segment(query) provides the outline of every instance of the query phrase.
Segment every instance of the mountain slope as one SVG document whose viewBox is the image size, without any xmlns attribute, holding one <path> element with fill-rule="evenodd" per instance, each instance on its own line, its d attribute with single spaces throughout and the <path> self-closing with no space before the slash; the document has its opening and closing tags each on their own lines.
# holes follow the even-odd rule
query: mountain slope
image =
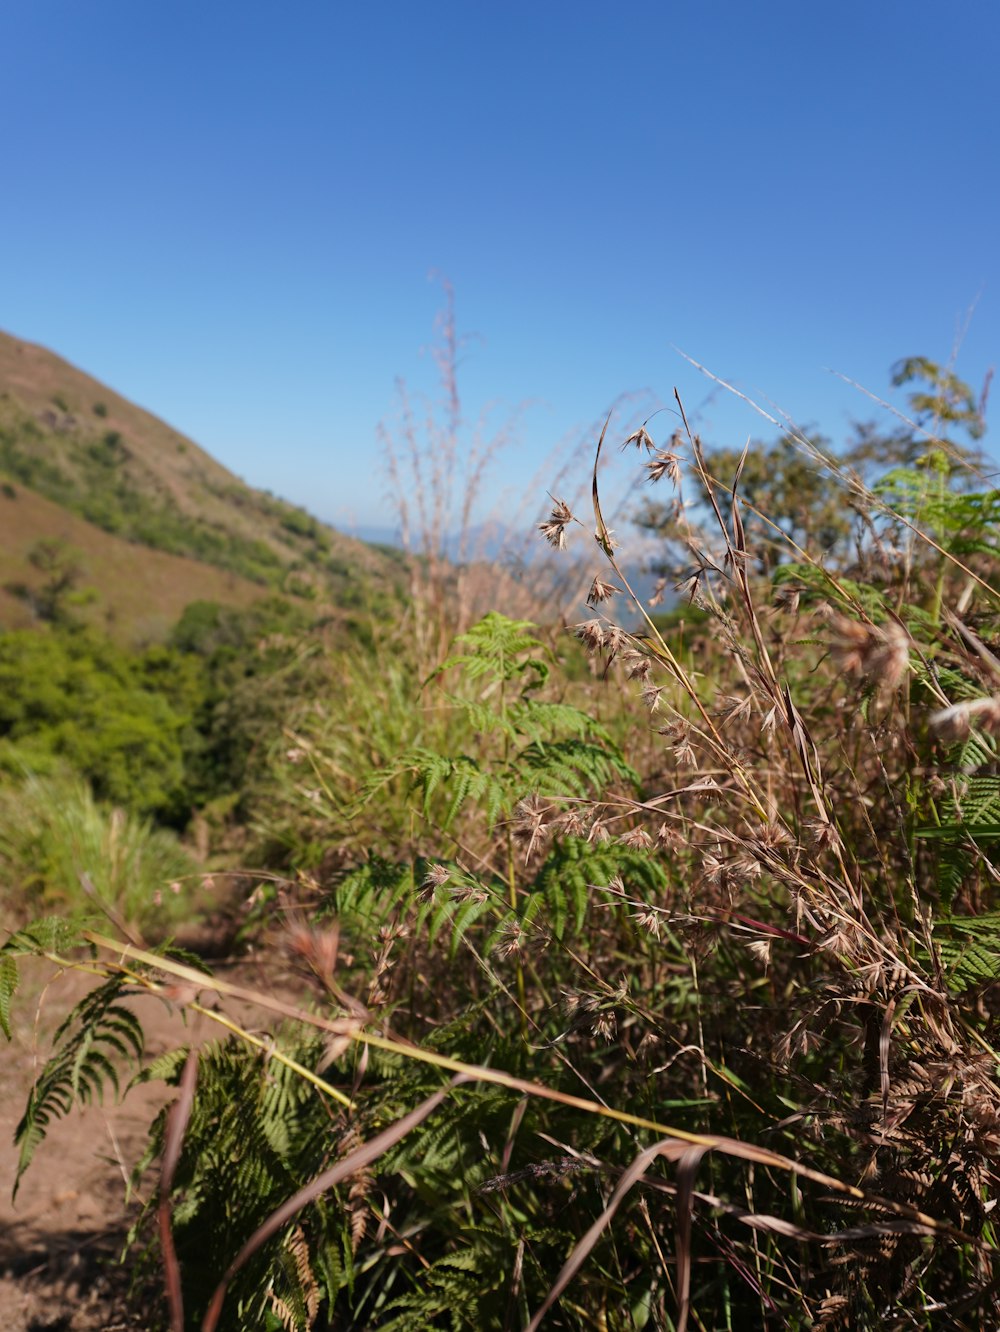
<svg viewBox="0 0 1000 1332">
<path fill-rule="evenodd" d="M 393 561 L 383 554 L 322 524 L 301 509 L 247 486 L 197 445 L 170 426 L 45 349 L 0 332 L 0 477 L 19 498 L 3 500 L 0 546 L 8 563 L 23 564 L 27 535 L 36 527 L 40 536 L 53 537 L 62 519 L 38 500 L 45 500 L 122 543 L 124 548 L 97 542 L 73 523 L 70 539 L 77 547 L 102 547 L 96 562 L 146 564 L 151 585 L 165 585 L 167 565 L 150 561 L 136 547 L 171 555 L 237 577 L 227 584 L 235 601 L 245 602 L 248 584 L 340 606 L 357 602 L 356 580 L 393 578 Z M 191 568 L 175 567 L 179 585 L 198 583 Z M 18 542 L 12 537 L 12 503 L 22 505 Z M 219 580 L 202 579 L 218 593 Z"/>
<path fill-rule="evenodd" d="M 155 641 L 163 637 L 191 601 L 213 601 L 242 608 L 262 597 L 266 589 L 227 570 L 163 551 L 137 547 L 101 529 L 24 486 L 7 483 L 0 487 L 0 626 L 7 628 L 30 627 L 38 618 L 32 608 L 43 596 L 47 575 L 32 563 L 32 554 L 41 542 L 57 543 L 76 567 L 78 600 L 82 603 L 74 613 L 128 642 Z"/>
</svg>

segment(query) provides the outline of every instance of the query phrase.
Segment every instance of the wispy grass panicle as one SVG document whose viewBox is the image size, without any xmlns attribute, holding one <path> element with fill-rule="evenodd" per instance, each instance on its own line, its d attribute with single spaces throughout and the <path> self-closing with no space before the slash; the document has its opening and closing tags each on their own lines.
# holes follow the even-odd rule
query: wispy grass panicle
<svg viewBox="0 0 1000 1332">
<path fill-rule="evenodd" d="M 575 520 L 569 506 L 563 501 L 554 499 L 551 513 L 548 519 L 539 525 L 539 530 L 548 544 L 558 550 L 564 550 L 566 546 L 566 527 Z"/>
</svg>

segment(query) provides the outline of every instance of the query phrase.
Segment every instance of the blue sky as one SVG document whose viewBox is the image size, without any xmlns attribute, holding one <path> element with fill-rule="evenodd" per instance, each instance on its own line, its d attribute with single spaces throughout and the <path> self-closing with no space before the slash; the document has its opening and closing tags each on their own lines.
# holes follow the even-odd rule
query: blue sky
<svg viewBox="0 0 1000 1332">
<path fill-rule="evenodd" d="M 284 495 L 341 524 L 392 522 L 375 426 L 393 412 L 394 377 L 433 387 L 429 345 L 442 294 L 432 269 L 454 283 L 460 327 L 473 334 L 461 367 L 466 414 L 527 403 L 518 444 L 499 458 L 488 495 L 526 486 L 559 441 L 579 439 L 619 393 L 644 390 L 668 400 L 675 384 L 713 442 L 734 445 L 775 432 L 735 400 L 720 396 L 671 349 L 678 346 L 722 376 L 836 437 L 873 407 L 829 373 L 831 367 L 887 394 L 889 364 L 910 353 L 946 359 L 974 303 L 956 367 L 977 388 L 1000 346 L 998 6 L 994 0 L 960 0 L 948 7 L 917 0 L 591 4 L 588 0 L 342 4 L 267 0 L 33 0 L 1 11 L 4 206 L 0 210 L 0 327 L 56 351 L 181 428 L 246 480 Z"/>
</svg>

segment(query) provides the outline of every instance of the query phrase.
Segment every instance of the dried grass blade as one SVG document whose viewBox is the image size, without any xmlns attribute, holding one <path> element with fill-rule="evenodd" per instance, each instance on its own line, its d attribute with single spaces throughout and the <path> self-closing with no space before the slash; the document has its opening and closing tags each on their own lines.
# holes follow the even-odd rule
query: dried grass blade
<svg viewBox="0 0 1000 1332">
<path fill-rule="evenodd" d="M 546 1298 L 524 1331 L 535 1332 L 546 1314 L 556 1302 L 580 1268 L 613 1218 L 625 1196 L 636 1181 L 640 1178 L 659 1155 L 676 1158 L 683 1157 L 690 1149 L 684 1144 L 669 1139 L 658 1142 L 643 1150 L 623 1173 L 606 1208 L 579 1241 L 558 1275 Z M 707 1149 L 697 1148 L 701 1152 Z"/>
<path fill-rule="evenodd" d="M 818 751 L 808 732 L 786 684 L 782 690 L 786 721 L 807 780 L 820 818 L 825 822 L 829 822 L 829 815 L 823 793 L 818 781 L 820 763 Z"/>
<path fill-rule="evenodd" d="M 595 536 L 603 551 L 610 557 L 612 556 L 612 547 L 609 530 L 606 525 L 601 511 L 599 499 L 598 472 L 599 458 L 611 417 L 610 412 L 601 432 L 595 455 L 592 482 L 592 497 L 595 522 Z"/>
<path fill-rule="evenodd" d="M 749 440 L 739 458 L 731 489 L 731 514 L 734 542 L 737 553 L 743 557 L 744 561 L 747 555 L 747 549 L 745 531 L 740 509 L 740 502 L 738 496 L 738 486 L 748 457 L 749 445 Z"/>
<path fill-rule="evenodd" d="M 893 997 L 888 1002 L 881 1027 L 879 1042 L 879 1063 L 880 1085 L 883 1113 L 883 1132 L 887 1130 L 890 1089 L 890 1072 L 889 1067 L 890 1045 L 893 1019 L 897 1004 L 897 998 Z"/>
<path fill-rule="evenodd" d="M 123 916 L 111 902 L 102 897 L 96 888 L 90 875 L 85 871 L 78 874 L 78 879 L 85 894 L 94 904 L 111 922 L 132 945 L 142 948 L 146 946 L 144 941 L 138 932 Z"/>
<path fill-rule="evenodd" d="M 962 1243 L 979 1244 L 975 1237 L 946 1221 L 935 1219 L 912 1205 L 865 1190 L 771 1150 L 728 1137 L 689 1132 L 525 1079 L 490 1066 L 471 1064 L 416 1045 L 361 1030 L 354 1024 L 325 1018 L 285 1002 L 268 993 L 242 987 L 198 971 L 172 959 L 145 952 L 89 930 L 81 936 L 98 948 L 112 952 L 119 959 L 113 966 L 153 989 L 149 978 L 125 968 L 125 959 L 132 959 L 215 992 L 239 998 L 312 1027 L 339 1035 L 347 1031 L 353 1041 L 457 1074 L 459 1081 L 483 1082 L 554 1102 L 636 1128 L 669 1135 L 668 1142 L 677 1144 L 678 1153 L 688 1146 L 702 1146 L 748 1161 L 791 1173 L 839 1194 L 926 1226 L 929 1232 L 950 1237 Z M 65 960 L 52 953 L 47 955 L 65 965 Z"/>
<path fill-rule="evenodd" d="M 731 489 L 731 518 L 734 536 L 735 554 L 731 549 L 730 560 L 739 586 L 760 662 L 765 672 L 772 698 L 776 704 L 779 700 L 779 692 L 776 674 L 768 652 L 754 604 L 747 570 L 748 558 L 745 530 L 741 510 L 742 503 L 738 494 L 738 488 L 747 459 L 750 445 L 748 441 L 739 459 Z"/>
<path fill-rule="evenodd" d="M 695 1191 L 693 1196 L 712 1209 L 724 1213 L 750 1228 L 807 1243 L 813 1243 L 828 1247 L 833 1247 L 855 1240 L 864 1240 L 892 1235 L 925 1235 L 933 1233 L 920 1221 L 903 1219 L 872 1222 L 828 1233 L 814 1231 L 770 1214 L 752 1212 L 713 1194 Z"/>
<path fill-rule="evenodd" d="M 683 1152 L 678 1162 L 676 1206 L 677 1211 L 676 1246 L 676 1279 L 678 1310 L 677 1332 L 686 1332 L 690 1310 L 691 1262 L 691 1224 L 693 1212 L 694 1180 L 697 1169 L 708 1148 L 702 1147 L 692 1147 Z"/>
<path fill-rule="evenodd" d="M 171 1332 L 184 1332 L 184 1318 L 180 1268 L 173 1240 L 171 1220 L 171 1192 L 185 1132 L 189 1121 L 194 1100 L 198 1066 L 198 1052 L 192 1048 L 187 1055 L 179 1085 L 179 1095 L 168 1112 L 159 1188 L 158 1225 L 165 1282 L 170 1318 Z"/>
</svg>

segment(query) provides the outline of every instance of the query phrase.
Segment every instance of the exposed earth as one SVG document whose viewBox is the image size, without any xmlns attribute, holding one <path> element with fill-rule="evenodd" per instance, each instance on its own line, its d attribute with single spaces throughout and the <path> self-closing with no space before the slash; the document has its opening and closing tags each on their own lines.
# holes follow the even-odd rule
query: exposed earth
<svg viewBox="0 0 1000 1332">
<path fill-rule="evenodd" d="M 21 1183 L 16 1202 L 10 1198 L 18 1156 L 12 1142 L 32 1080 L 51 1050 L 51 1036 L 70 1008 L 89 989 L 88 978 L 73 972 L 54 975 L 53 968 L 30 962 L 24 966 L 13 1006 L 13 1039 L 9 1046 L 0 1034 L 0 1327 L 5 1332 L 120 1332 L 149 1326 L 140 1311 L 128 1312 L 129 1269 L 120 1262 L 125 1233 L 138 1212 L 139 1200 L 128 1195 L 128 1176 L 144 1150 L 148 1127 L 161 1106 L 174 1096 L 174 1089 L 159 1082 L 137 1086 L 122 1102 L 88 1106 L 52 1123 Z M 147 1056 L 219 1034 L 213 1024 L 198 1016 L 186 1025 L 181 1013 L 152 995 L 129 1000 L 145 1028 Z M 154 1171 L 142 1181 L 141 1199 L 157 1186 Z M 240 979 L 252 985 L 257 969 L 241 963 Z"/>
</svg>

